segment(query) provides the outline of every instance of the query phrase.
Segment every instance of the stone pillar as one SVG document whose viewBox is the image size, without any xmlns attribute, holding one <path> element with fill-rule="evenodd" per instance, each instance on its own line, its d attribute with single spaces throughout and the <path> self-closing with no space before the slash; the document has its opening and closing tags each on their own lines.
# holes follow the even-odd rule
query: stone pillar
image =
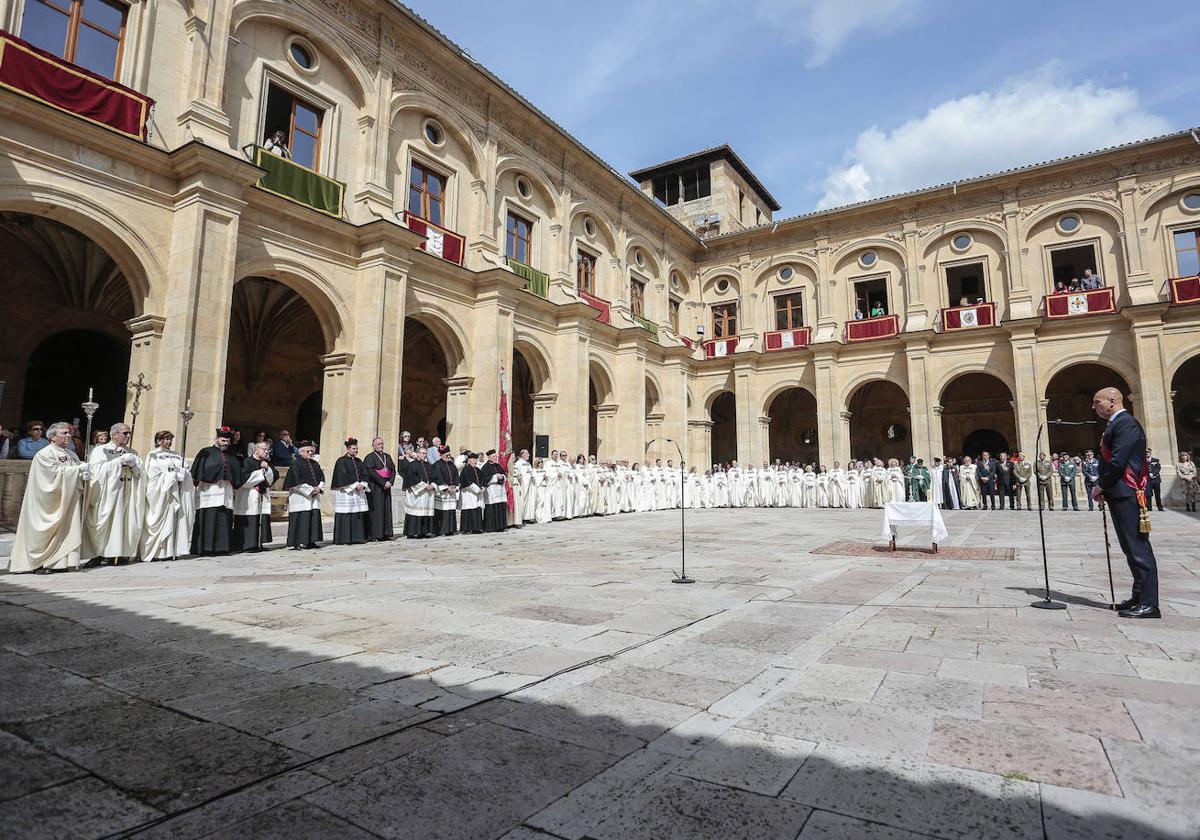
<svg viewBox="0 0 1200 840">
<path fill-rule="evenodd" d="M 924 297 L 923 280 L 920 268 L 920 261 L 917 224 L 912 221 L 906 221 L 903 226 L 905 262 L 903 282 L 905 297 L 905 321 L 900 328 L 906 331 L 917 331 L 929 329 L 932 325 Z"/>
<path fill-rule="evenodd" d="M 929 338 L 928 335 L 908 340 L 906 356 L 908 376 L 908 395 L 910 410 L 911 437 L 914 455 L 928 459 L 932 457 L 930 446 L 934 436 L 931 427 L 935 418 L 931 409 L 933 401 L 928 392 L 927 370 L 929 357 Z M 940 430 L 936 437 L 940 438 Z"/>
<path fill-rule="evenodd" d="M 1038 429 L 1044 415 L 1045 402 L 1039 383 L 1036 348 L 1036 330 L 1034 326 L 1018 325 L 1009 328 L 1015 375 L 1014 407 L 1019 449 L 1031 460 L 1035 460 L 1037 453 L 1032 451 L 1036 445 Z"/>
<path fill-rule="evenodd" d="M 839 420 L 838 427 L 838 432 L 839 442 L 842 446 L 843 450 L 848 453 L 847 457 L 857 460 L 858 455 L 852 451 L 852 446 L 851 423 L 852 413 L 848 410 L 839 410 L 838 415 Z"/>
<path fill-rule="evenodd" d="M 542 392 L 532 395 L 533 409 L 533 433 L 535 437 L 535 443 L 537 435 L 545 435 L 553 440 L 554 408 L 558 397 L 557 393 Z M 587 447 L 581 447 L 570 451 L 582 452 Z"/>
<path fill-rule="evenodd" d="M 673 447 L 663 439 L 663 422 L 666 415 L 662 412 L 653 412 L 647 414 L 645 418 L 645 432 L 646 444 L 650 444 L 646 450 L 647 459 L 666 458 L 668 454 L 673 452 Z"/>
<path fill-rule="evenodd" d="M 839 433 L 841 425 L 839 412 L 843 404 L 843 396 L 837 388 L 836 352 L 833 347 L 817 349 L 814 354 L 816 398 L 818 417 L 818 449 L 820 454 L 827 459 L 840 460 L 849 455 L 849 438 L 842 439 Z"/>
<path fill-rule="evenodd" d="M 689 449 L 685 450 L 689 455 L 690 460 L 697 468 L 698 472 L 702 473 L 706 470 L 711 468 L 712 463 L 711 436 L 713 424 L 711 420 L 688 420 L 689 434 Z"/>
<path fill-rule="evenodd" d="M 1038 303 L 1027 286 L 1024 274 L 1024 259 L 1026 251 L 1021 237 L 1019 207 L 1017 201 L 1006 201 L 1003 206 L 1003 217 L 1006 234 L 1006 272 L 1008 283 L 1007 294 L 1002 296 L 1007 302 L 1007 320 L 1013 320 L 1033 317 L 1036 313 Z"/>
<path fill-rule="evenodd" d="M 1126 273 L 1125 286 L 1129 296 L 1129 302 L 1134 305 L 1156 303 L 1159 299 L 1154 277 L 1146 270 L 1139 226 L 1139 217 L 1136 200 L 1137 177 L 1126 177 L 1118 180 L 1117 189 L 1122 217 L 1122 225 L 1119 235 L 1122 243 L 1123 267 Z"/>
<path fill-rule="evenodd" d="M 618 451 L 616 444 L 616 433 L 617 417 L 619 406 L 613 402 L 595 406 L 597 418 L 597 450 L 596 454 L 599 458 L 612 457 L 627 457 L 641 461 L 640 453 L 631 447 L 627 452 Z"/>
<path fill-rule="evenodd" d="M 187 71 L 186 81 L 187 103 L 177 120 L 182 132 L 184 142 L 197 139 L 219 148 L 230 148 L 231 125 L 222 105 L 226 62 L 231 33 L 232 4 L 221 0 L 198 0 L 194 7 L 196 13 L 185 20 L 184 30 L 188 40 L 188 48 L 185 60 Z"/>
<path fill-rule="evenodd" d="M 442 380 L 447 390 L 446 431 L 446 439 L 468 440 L 475 441 L 470 432 L 470 409 L 471 395 L 474 377 L 469 376 L 448 377 Z"/>
<path fill-rule="evenodd" d="M 833 300 L 834 282 L 831 271 L 832 265 L 828 238 L 818 238 L 816 242 L 817 279 L 816 284 L 817 319 L 813 337 L 813 343 L 836 341 L 838 337 L 838 315 Z"/>
<path fill-rule="evenodd" d="M 1155 307 L 1161 311 L 1125 310 L 1131 322 L 1136 351 L 1139 381 L 1136 386 L 1140 398 L 1135 404 L 1135 413 L 1144 427 L 1148 445 L 1162 461 L 1165 473 L 1175 462 L 1172 428 L 1174 418 L 1169 400 L 1170 386 L 1167 376 L 1167 365 L 1162 344 L 1163 326 L 1161 308 Z"/>
<path fill-rule="evenodd" d="M 927 465 L 932 465 L 932 457 L 941 457 L 945 452 L 943 418 L 943 406 L 935 403 L 931 408 L 931 414 L 929 432 L 930 438 L 928 455 L 924 455 Z"/>
<path fill-rule="evenodd" d="M 322 389 L 322 406 L 323 418 L 321 428 L 320 449 L 326 466 L 332 469 L 332 460 L 343 454 L 341 444 L 348 436 L 358 436 L 349 426 L 352 396 L 351 372 L 354 366 L 355 353 L 333 352 L 319 357 L 324 370 Z"/>
<path fill-rule="evenodd" d="M 390 106 L 393 93 L 393 79 L 391 69 L 382 62 L 376 73 L 376 86 L 368 106 L 372 113 L 363 114 L 358 121 L 362 142 L 361 146 L 359 179 L 361 186 L 355 196 L 355 201 L 363 203 L 375 213 L 390 217 L 393 210 L 392 192 L 388 180 L 389 169 L 388 158 L 390 139 Z M 397 174 L 398 184 L 406 184 L 407 173 L 401 172 Z"/>
<path fill-rule="evenodd" d="M 758 454 L 754 462 L 759 465 L 764 461 L 769 461 L 771 456 L 770 447 L 770 429 L 771 419 L 769 416 L 761 415 L 757 418 L 758 422 L 758 433 L 759 447 Z"/>
<path fill-rule="evenodd" d="M 139 421 L 134 430 L 134 438 L 131 443 L 132 447 L 143 454 L 153 449 L 153 435 L 158 428 L 149 421 L 159 416 L 155 411 L 155 403 L 158 396 L 158 383 L 150 380 L 159 370 L 159 352 L 161 348 L 165 318 L 153 315 L 142 315 L 126 321 L 125 325 L 132 335 L 128 381 L 136 381 L 138 373 L 144 373 L 151 389 L 142 392 L 139 408 Z M 126 403 L 126 420 L 130 420 L 128 411 L 137 395 L 129 388 Z M 177 439 L 181 437 L 180 418 L 176 417 L 174 424 L 160 427 L 175 430 Z"/>
<path fill-rule="evenodd" d="M 734 367 L 734 393 L 736 405 L 736 429 L 738 462 L 743 463 L 752 463 L 758 457 L 760 449 L 758 421 L 759 411 L 755 397 L 757 392 L 753 365 L 742 362 Z"/>
<path fill-rule="evenodd" d="M 621 348 L 618 353 L 613 366 L 615 378 L 613 399 L 621 408 L 616 417 L 612 437 L 606 440 L 607 452 L 641 459 L 645 453 L 645 442 L 650 439 L 646 425 L 645 353 L 636 345 Z"/>
<path fill-rule="evenodd" d="M 461 419 L 469 420 L 468 424 L 460 426 L 459 439 L 467 438 L 472 441 L 488 441 L 494 444 L 498 439 L 500 389 L 499 384 L 500 367 L 510 368 L 513 355 L 513 326 L 514 304 L 501 289 L 480 297 L 475 313 L 472 340 L 473 356 L 471 362 L 475 375 L 474 384 L 470 390 L 471 408 L 468 416 Z M 464 437 L 462 430 L 470 430 Z"/>
<path fill-rule="evenodd" d="M 551 448 L 566 448 L 570 451 L 596 454 L 589 451 L 589 423 L 592 407 L 589 391 L 590 379 L 590 327 L 596 311 L 582 304 L 575 304 L 577 315 L 560 315 L 560 330 L 555 336 L 552 380 L 560 397 L 555 404 L 550 426 Z"/>
</svg>

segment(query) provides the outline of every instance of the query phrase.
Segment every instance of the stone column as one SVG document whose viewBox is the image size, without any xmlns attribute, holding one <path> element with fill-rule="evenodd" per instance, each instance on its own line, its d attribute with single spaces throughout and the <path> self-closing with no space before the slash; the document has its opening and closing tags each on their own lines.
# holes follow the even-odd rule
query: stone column
<svg viewBox="0 0 1200 840">
<path fill-rule="evenodd" d="M 662 412 L 654 412 L 646 415 L 645 420 L 645 434 L 646 444 L 655 441 L 646 451 L 645 457 L 649 459 L 660 458 L 666 458 L 669 453 L 673 452 L 673 447 L 664 441 L 663 424 L 666 415 Z"/>
<path fill-rule="evenodd" d="M 841 425 L 838 412 L 843 404 L 843 395 L 837 390 L 836 350 L 832 347 L 817 349 L 814 354 L 817 411 L 818 415 L 818 450 L 827 459 L 841 460 L 849 454 L 849 438 L 842 439 L 839 433 Z"/>
<path fill-rule="evenodd" d="M 1020 209 L 1017 201 L 1006 201 L 1003 206 L 1003 217 L 1007 240 L 1005 253 L 1008 288 L 1005 296 L 1007 304 L 1007 319 L 1011 320 L 1029 318 L 1036 314 L 1038 303 L 1027 286 L 1024 274 L 1023 260 L 1026 252 L 1020 230 Z"/>
<path fill-rule="evenodd" d="M 757 391 L 754 366 L 746 361 L 735 362 L 734 372 L 734 393 L 736 405 L 736 425 L 738 461 L 742 463 L 753 462 L 758 456 L 762 447 L 759 441 L 760 434 L 758 425 L 759 409 L 756 399 Z"/>
<path fill-rule="evenodd" d="M 757 418 L 758 422 L 758 428 L 759 450 L 754 463 L 759 464 L 770 459 L 770 427 L 771 419 L 769 416 L 761 415 Z"/>
<path fill-rule="evenodd" d="M 1119 234 L 1122 244 L 1124 263 L 1123 267 L 1126 273 L 1125 284 L 1132 305 L 1156 303 L 1159 299 L 1155 280 L 1145 268 L 1136 198 L 1137 177 L 1126 177 L 1118 179 L 1117 188 L 1122 218 L 1122 226 Z M 1118 285 L 1110 281 L 1109 286 Z"/>
<path fill-rule="evenodd" d="M 195 13 L 184 21 L 184 30 L 188 40 L 188 49 L 184 61 L 187 68 L 186 83 L 187 104 L 177 119 L 185 142 L 194 138 L 219 148 L 230 148 L 231 125 L 223 107 L 224 76 L 231 33 L 231 18 L 234 4 L 217 0 L 197 0 L 194 6 Z"/>
<path fill-rule="evenodd" d="M 1044 414 L 1045 401 L 1041 392 L 1037 368 L 1036 339 L 1036 327 L 1028 325 L 1018 325 L 1009 327 L 1015 375 L 1014 407 L 1019 449 L 1024 452 L 1030 460 L 1035 460 L 1037 453 L 1033 451 L 1037 441 L 1038 428 Z"/>
<path fill-rule="evenodd" d="M 533 431 L 535 438 L 539 435 L 545 435 L 553 440 L 554 410 L 558 397 L 557 393 L 542 392 L 532 395 L 533 409 Z M 572 450 L 578 452 L 584 451 L 585 447 Z"/>
<path fill-rule="evenodd" d="M 914 455 L 928 459 L 932 457 L 930 450 L 931 441 L 935 438 L 931 428 L 934 418 L 931 408 L 933 402 L 928 392 L 927 372 L 929 356 L 929 338 L 927 335 L 908 340 L 906 356 L 908 375 L 908 395 L 910 410 L 911 437 Z M 940 439 L 940 429 L 936 436 Z"/>
<path fill-rule="evenodd" d="M 344 352 L 333 352 L 319 357 L 323 367 L 322 402 L 323 419 L 321 427 L 320 450 L 327 466 L 332 467 L 331 453 L 335 458 L 341 455 L 341 444 L 348 436 L 358 436 L 349 426 L 350 406 L 352 399 L 351 372 L 354 366 L 355 354 Z"/>
<path fill-rule="evenodd" d="M 942 404 L 934 404 L 931 408 L 931 415 L 929 429 L 929 452 L 924 456 L 927 464 L 932 466 L 932 458 L 943 456 L 945 447 L 944 441 L 943 408 Z"/>
<path fill-rule="evenodd" d="M 923 279 L 921 274 L 917 224 L 912 221 L 906 221 L 903 226 L 905 261 L 903 282 L 905 294 L 905 322 L 901 328 L 907 331 L 916 331 L 928 329 L 932 326 L 927 305 L 924 299 Z"/>
<path fill-rule="evenodd" d="M 1126 310 L 1126 317 L 1130 318 L 1136 351 L 1139 379 L 1136 387 L 1141 398 L 1135 404 L 1135 413 L 1143 425 L 1149 446 L 1163 462 L 1165 472 L 1175 463 L 1172 428 L 1173 416 L 1169 399 L 1170 384 L 1167 378 L 1167 365 L 1162 344 L 1163 334 L 1162 307 L 1154 307 L 1160 311 Z"/>
<path fill-rule="evenodd" d="M 851 423 L 852 413 L 848 410 L 842 410 L 838 412 L 839 421 L 838 426 L 838 433 L 843 450 L 848 453 L 847 457 L 852 458 L 857 460 L 859 454 L 852 452 L 852 446 Z"/>
<path fill-rule="evenodd" d="M 829 244 L 827 238 L 819 238 L 816 242 L 816 260 L 818 264 L 816 288 L 817 314 L 816 328 L 813 335 L 813 343 L 836 341 L 838 337 L 838 314 L 833 302 L 833 286 L 832 267 Z"/>
<path fill-rule="evenodd" d="M 713 424 L 711 420 L 688 420 L 689 434 L 689 449 L 685 450 L 689 453 L 690 462 L 697 466 L 698 472 L 702 473 L 706 470 L 711 468 L 712 462 L 711 436 Z"/>
<path fill-rule="evenodd" d="M 136 381 L 138 373 L 144 373 L 152 390 L 143 391 L 139 406 L 139 421 L 135 427 L 132 447 L 144 454 L 153 448 L 153 435 L 158 428 L 145 420 L 156 418 L 155 403 L 158 396 L 158 383 L 150 380 L 159 370 L 159 353 L 161 348 L 165 319 L 154 315 L 142 315 L 126 321 L 125 325 L 132 335 L 128 381 Z M 129 388 L 126 403 L 126 420 L 136 395 L 133 390 Z M 181 420 L 177 417 L 173 425 L 160 427 L 176 430 L 177 439 L 181 437 L 179 427 Z"/>
<path fill-rule="evenodd" d="M 612 403 L 595 406 L 597 417 L 597 450 L 596 455 L 601 458 L 608 457 L 627 457 L 641 461 L 639 453 L 631 448 L 628 452 L 618 451 L 615 431 L 617 423 L 618 404 Z"/>
<path fill-rule="evenodd" d="M 644 455 L 646 441 L 650 439 L 646 425 L 645 353 L 636 345 L 623 347 L 618 353 L 613 366 L 615 378 L 613 399 L 621 408 L 615 419 L 614 436 L 606 440 L 607 452 L 639 459 Z"/>
<path fill-rule="evenodd" d="M 442 380 L 447 390 L 446 438 L 451 439 L 476 441 L 476 437 L 471 436 L 470 407 L 474 376 L 460 376 L 447 378 Z"/>
</svg>

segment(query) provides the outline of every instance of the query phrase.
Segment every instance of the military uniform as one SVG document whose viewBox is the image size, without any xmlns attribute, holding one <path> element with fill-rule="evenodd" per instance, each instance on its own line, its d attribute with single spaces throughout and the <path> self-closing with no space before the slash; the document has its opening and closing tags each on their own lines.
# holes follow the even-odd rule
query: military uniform
<svg viewBox="0 0 1200 840">
<path fill-rule="evenodd" d="M 1023 494 L 1026 511 L 1032 509 L 1030 490 L 1030 483 L 1033 477 L 1033 467 L 1027 462 L 1022 460 L 1013 464 L 1012 470 L 1014 481 L 1013 509 L 1020 509 L 1021 498 Z"/>
<path fill-rule="evenodd" d="M 1082 460 L 1081 469 L 1083 478 L 1085 491 L 1089 510 L 1093 510 L 1095 504 L 1092 498 L 1092 491 L 1098 481 L 1099 475 L 1099 460 L 1094 457 Z"/>
<path fill-rule="evenodd" d="M 1052 483 L 1054 472 L 1053 464 L 1048 460 L 1037 460 L 1034 468 L 1038 484 L 1039 507 L 1044 503 L 1046 510 L 1054 510 Z"/>
<path fill-rule="evenodd" d="M 1067 510 L 1067 499 L 1069 494 L 1072 509 L 1078 511 L 1075 482 L 1077 470 L 1072 460 L 1068 458 L 1059 460 L 1059 474 L 1062 491 L 1062 510 Z"/>
<path fill-rule="evenodd" d="M 1149 508 L 1151 494 L 1153 497 L 1155 505 L 1160 512 L 1164 509 L 1162 504 L 1161 493 L 1161 464 L 1158 458 L 1148 457 L 1148 479 L 1146 495 L 1147 497 L 1147 507 Z"/>
</svg>

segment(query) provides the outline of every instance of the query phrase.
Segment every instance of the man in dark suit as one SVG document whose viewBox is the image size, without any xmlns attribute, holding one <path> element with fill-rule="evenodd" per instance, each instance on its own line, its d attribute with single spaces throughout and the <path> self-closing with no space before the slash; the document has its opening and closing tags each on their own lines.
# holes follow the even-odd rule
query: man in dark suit
<svg viewBox="0 0 1200 840">
<path fill-rule="evenodd" d="M 1146 457 L 1148 468 L 1147 507 L 1149 507 L 1151 494 L 1153 495 L 1154 501 L 1158 511 L 1163 511 L 1163 507 L 1161 497 L 1161 464 L 1158 458 L 1153 458 L 1151 450 L 1147 447 L 1146 452 Z"/>
<path fill-rule="evenodd" d="M 983 451 L 979 458 L 976 465 L 981 498 L 980 509 L 996 509 L 996 463 L 990 456 L 989 452 Z"/>
<path fill-rule="evenodd" d="M 1129 618 L 1160 618 L 1157 565 L 1148 534 L 1140 531 L 1140 512 L 1145 503 L 1145 490 L 1148 480 L 1148 465 L 1145 433 L 1140 424 L 1124 407 L 1121 392 L 1115 388 L 1105 388 L 1096 393 L 1093 400 L 1093 410 L 1108 423 L 1102 437 L 1099 479 L 1093 490 L 1094 499 L 1107 501 L 1120 546 L 1126 557 L 1133 578 L 1132 597 L 1118 605 L 1119 615 Z"/>
<path fill-rule="evenodd" d="M 995 475 L 999 499 L 999 506 L 1002 511 L 1007 505 L 1015 510 L 1016 502 L 1013 492 L 1014 475 L 1013 470 L 1013 463 L 1009 461 L 1007 453 L 1001 451 L 996 467 Z"/>
</svg>

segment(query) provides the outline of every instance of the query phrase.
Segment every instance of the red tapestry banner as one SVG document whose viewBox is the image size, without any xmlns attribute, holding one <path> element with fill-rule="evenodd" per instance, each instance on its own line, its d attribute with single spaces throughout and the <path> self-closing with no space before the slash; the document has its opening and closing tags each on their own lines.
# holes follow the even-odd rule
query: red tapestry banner
<svg viewBox="0 0 1200 840">
<path fill-rule="evenodd" d="M 895 314 L 855 321 L 846 322 L 846 342 L 853 343 L 875 340 L 895 336 L 899 334 L 898 315 Z"/>
<path fill-rule="evenodd" d="M 580 298 L 586 303 L 599 311 L 595 320 L 601 323 L 607 324 L 611 324 L 611 303 L 581 290 L 579 292 Z"/>
<path fill-rule="evenodd" d="M 1044 308 L 1045 319 L 1059 319 L 1090 315 L 1111 313 L 1116 312 L 1114 291 L 1110 286 L 1096 290 L 1052 294 L 1045 297 Z"/>
<path fill-rule="evenodd" d="M 148 117 L 154 101 L 145 95 L 84 69 L 44 51 L 9 33 L 0 30 L 0 87 L 6 88 L 96 124 L 103 125 L 131 138 L 145 141 Z"/>
<path fill-rule="evenodd" d="M 407 228 L 425 237 L 422 249 L 449 262 L 462 265 L 465 248 L 465 238 L 460 235 L 418 217 L 405 210 L 404 219 Z"/>
<path fill-rule="evenodd" d="M 705 356 L 708 358 L 722 358 L 736 352 L 739 342 L 737 337 L 727 338 L 711 340 L 705 343 Z"/>
<path fill-rule="evenodd" d="M 807 347 L 811 338 L 811 328 L 804 327 L 790 330 L 776 331 L 769 331 L 764 334 L 764 347 L 767 352 L 792 349 L 797 349 Z"/>
<path fill-rule="evenodd" d="M 991 327 L 996 325 L 995 312 L 995 304 L 991 302 L 986 303 L 942 309 L 942 322 L 944 330 L 949 331 L 982 327 Z"/>
<path fill-rule="evenodd" d="M 1172 304 L 1179 305 L 1200 303 L 1200 276 L 1177 278 L 1170 279 L 1170 295 Z"/>
</svg>

